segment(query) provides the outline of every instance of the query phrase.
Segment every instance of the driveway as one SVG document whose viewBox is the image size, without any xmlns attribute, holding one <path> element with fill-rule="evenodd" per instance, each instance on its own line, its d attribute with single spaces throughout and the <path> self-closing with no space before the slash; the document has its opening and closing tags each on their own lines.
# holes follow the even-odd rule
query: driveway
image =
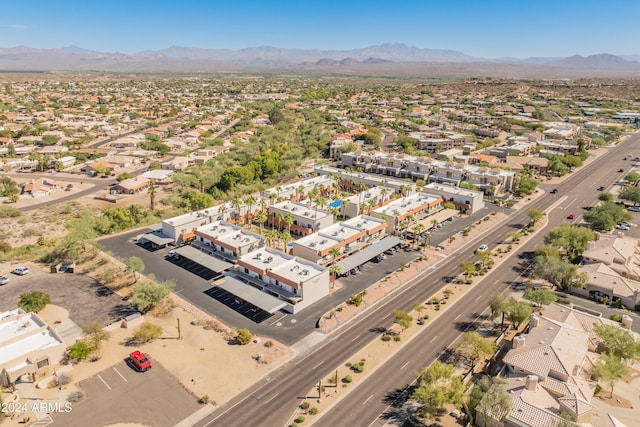
<svg viewBox="0 0 640 427">
<path fill-rule="evenodd" d="M 145 424 L 157 427 L 172 427 L 200 408 L 196 397 L 185 390 L 177 380 L 160 364 L 154 362 L 152 369 L 144 373 L 136 372 L 124 361 L 123 361 L 79 383 L 78 387 L 86 393 L 86 397 L 72 405 L 72 410 L 67 413 L 52 413 L 53 426 L 77 426 L 96 427 L 110 425 L 117 423 L 136 423 L 143 419 Z"/>
<path fill-rule="evenodd" d="M 27 264 L 30 268 L 30 274 L 23 276 L 8 274 L 10 281 L 7 285 L 0 286 L 0 311 L 15 309 L 21 294 L 36 291 L 40 291 L 49 295 L 52 303 L 68 310 L 70 319 L 80 326 L 93 322 L 99 322 L 106 326 L 136 312 L 132 305 L 124 301 L 117 295 L 90 277 L 80 274 L 44 272 L 34 265 Z"/>
</svg>

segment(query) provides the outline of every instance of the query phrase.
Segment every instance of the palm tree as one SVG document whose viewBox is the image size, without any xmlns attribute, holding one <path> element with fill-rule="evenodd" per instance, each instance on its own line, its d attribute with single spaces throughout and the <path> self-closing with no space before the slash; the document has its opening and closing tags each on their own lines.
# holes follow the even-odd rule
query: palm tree
<svg viewBox="0 0 640 427">
<path fill-rule="evenodd" d="M 241 213 L 242 202 L 238 197 L 234 197 L 231 203 L 232 203 L 232 206 L 236 209 L 237 215 L 237 220 L 238 224 L 240 223 Z"/>
<path fill-rule="evenodd" d="M 342 253 L 339 248 L 335 247 L 334 247 L 330 249 L 329 254 L 330 255 L 332 256 L 332 262 L 335 263 L 335 261 Z"/>
<path fill-rule="evenodd" d="M 249 196 L 244 202 L 247 207 L 247 215 L 246 222 L 250 225 L 252 221 L 251 217 L 251 213 L 252 207 L 256 204 L 256 200 L 253 196 Z"/>
<path fill-rule="evenodd" d="M 286 222 L 289 233 L 291 233 L 291 227 L 295 221 L 295 220 L 294 216 L 290 213 L 287 213 L 285 217 L 284 218 L 284 222 Z"/>
<path fill-rule="evenodd" d="M 223 204 L 219 206 L 218 211 L 218 219 L 220 220 L 224 220 L 224 214 L 226 213 L 227 209 L 226 204 Z"/>
<path fill-rule="evenodd" d="M 367 204 L 365 203 L 360 203 L 359 208 L 359 214 L 364 214 L 367 207 Z"/>
<path fill-rule="evenodd" d="M 254 221 L 258 223 L 260 228 L 260 234 L 264 233 L 263 232 L 263 226 L 264 224 L 267 220 L 267 216 L 265 212 L 264 211 L 260 211 L 254 216 Z"/>
<path fill-rule="evenodd" d="M 285 221 L 285 217 L 283 213 L 277 213 L 275 216 L 276 221 L 277 219 L 278 225 L 278 229 L 280 229 L 282 225 Z"/>
<path fill-rule="evenodd" d="M 425 227 L 422 223 L 418 223 L 413 227 L 414 233 L 414 244 L 415 242 L 417 247 L 418 242 L 419 242 L 422 231 L 424 231 Z"/>
<path fill-rule="evenodd" d="M 149 181 L 148 191 L 147 189 L 150 199 L 150 209 L 153 213 L 155 206 L 155 198 L 157 191 L 153 181 Z"/>
<path fill-rule="evenodd" d="M 273 247 L 274 240 L 275 240 L 277 235 L 277 231 L 273 230 L 266 230 L 264 231 L 265 241 L 265 245 Z"/>
<path fill-rule="evenodd" d="M 293 240 L 293 239 L 288 230 L 282 230 L 279 237 L 283 244 L 283 252 L 287 253 L 287 244 Z"/>
<path fill-rule="evenodd" d="M 338 275 L 339 276 L 341 273 L 341 269 L 339 265 L 335 264 L 334 264 L 330 266 L 329 270 L 332 277 L 332 281 L 331 285 L 332 289 L 335 285 L 335 281 Z"/>
<path fill-rule="evenodd" d="M 302 184 L 296 188 L 296 193 L 298 196 L 298 200 L 302 200 L 304 196 L 305 190 L 303 185 Z"/>
</svg>

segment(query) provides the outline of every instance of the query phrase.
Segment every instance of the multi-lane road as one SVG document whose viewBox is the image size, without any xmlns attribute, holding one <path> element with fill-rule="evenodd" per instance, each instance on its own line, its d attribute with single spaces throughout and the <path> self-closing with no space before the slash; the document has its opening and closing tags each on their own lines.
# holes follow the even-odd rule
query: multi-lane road
<svg viewBox="0 0 640 427">
<path fill-rule="evenodd" d="M 398 292 L 358 318 L 307 354 L 288 363 L 235 398 L 198 424 L 198 426 L 284 426 L 302 398 L 319 379 L 324 377 L 373 339 L 379 339 L 379 328 L 389 328 L 393 323 L 392 311 L 397 309 L 410 310 L 415 300 L 426 300 L 446 284 L 446 278 L 458 276 L 460 261 L 473 259 L 473 252 L 480 238 L 445 259 L 435 269 L 427 270 Z M 485 308 L 490 297 L 504 290 L 518 274 L 513 268 L 518 259 L 514 256 L 494 269 L 453 306 L 427 327 L 410 343 L 388 360 L 376 373 L 352 391 L 338 404 L 318 421 L 319 426 L 366 426 L 384 424 L 381 416 L 388 406 L 385 395 L 412 383 L 416 371 L 432 362 Z M 632 163 L 621 160 L 630 152 L 636 156 L 640 151 L 640 135 L 634 135 L 626 141 L 612 148 L 557 185 L 544 185 L 545 194 L 531 202 L 529 206 L 544 210 L 557 203 L 548 216 L 550 227 L 560 224 L 572 212 L 579 221 L 582 207 L 592 205 L 598 196 L 597 186 L 609 187 L 624 174 L 617 172 L 620 168 L 627 170 Z M 520 209 L 511 215 L 500 225 L 494 228 L 481 242 L 493 247 L 510 232 L 528 222 L 527 209 Z M 518 251 L 530 251 L 540 244 L 545 230 L 520 247 Z M 550 188 L 558 188 L 558 194 L 549 194 Z"/>
</svg>

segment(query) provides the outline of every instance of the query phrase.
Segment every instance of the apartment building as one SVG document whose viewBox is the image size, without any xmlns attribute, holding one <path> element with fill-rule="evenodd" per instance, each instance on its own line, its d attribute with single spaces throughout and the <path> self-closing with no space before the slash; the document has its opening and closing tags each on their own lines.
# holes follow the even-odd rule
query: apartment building
<svg viewBox="0 0 640 427">
<path fill-rule="evenodd" d="M 442 209 L 443 200 L 442 197 L 421 192 L 409 196 L 398 199 L 379 208 L 372 211 L 370 215 L 376 218 L 379 218 L 387 222 L 387 233 L 391 234 L 395 232 L 401 222 L 402 223 L 412 216 L 414 221 L 418 221 L 431 215 Z"/>
<path fill-rule="evenodd" d="M 334 261 L 334 257 L 331 253 L 333 249 L 337 249 L 340 253 L 339 257 L 352 253 L 382 238 L 385 234 L 386 221 L 367 215 L 361 215 L 330 226 L 317 232 L 301 238 L 293 242 L 292 254 L 317 263 L 325 265 Z"/>
<path fill-rule="evenodd" d="M 241 280 L 246 281 L 246 286 L 251 286 L 282 302 L 284 310 L 294 314 L 316 302 L 329 294 L 329 270 L 313 262 L 295 256 L 289 255 L 268 247 L 263 247 L 239 258 L 237 268 L 234 272 Z"/>
<path fill-rule="evenodd" d="M 307 235 L 333 224 L 334 218 L 332 213 L 323 209 L 316 204 L 312 206 L 308 199 L 301 202 L 296 202 L 286 201 L 275 204 L 268 208 L 268 224 L 272 224 L 280 229 L 289 228 L 292 235 L 301 236 Z M 277 218 L 285 218 L 289 215 L 293 216 L 293 221 L 291 225 Z"/>
<path fill-rule="evenodd" d="M 224 221 L 215 221 L 211 223 L 201 226 L 195 229 L 195 238 L 191 245 L 203 251 L 210 252 L 215 255 L 230 261 L 235 262 L 238 258 L 247 254 L 265 245 L 264 237 L 260 235 L 238 226 Z"/>
</svg>

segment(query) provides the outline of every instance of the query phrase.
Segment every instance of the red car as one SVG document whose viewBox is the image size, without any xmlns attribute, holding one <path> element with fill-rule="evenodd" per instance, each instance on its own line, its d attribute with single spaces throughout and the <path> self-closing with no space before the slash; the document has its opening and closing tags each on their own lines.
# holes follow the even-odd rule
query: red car
<svg viewBox="0 0 640 427">
<path fill-rule="evenodd" d="M 569 214 L 567 218 L 571 220 L 575 219 L 576 218 L 575 214 Z"/>
<path fill-rule="evenodd" d="M 150 369 L 152 366 L 151 362 L 148 358 L 142 351 L 136 350 L 130 354 L 130 360 L 134 367 L 141 372 L 145 372 Z"/>
</svg>

